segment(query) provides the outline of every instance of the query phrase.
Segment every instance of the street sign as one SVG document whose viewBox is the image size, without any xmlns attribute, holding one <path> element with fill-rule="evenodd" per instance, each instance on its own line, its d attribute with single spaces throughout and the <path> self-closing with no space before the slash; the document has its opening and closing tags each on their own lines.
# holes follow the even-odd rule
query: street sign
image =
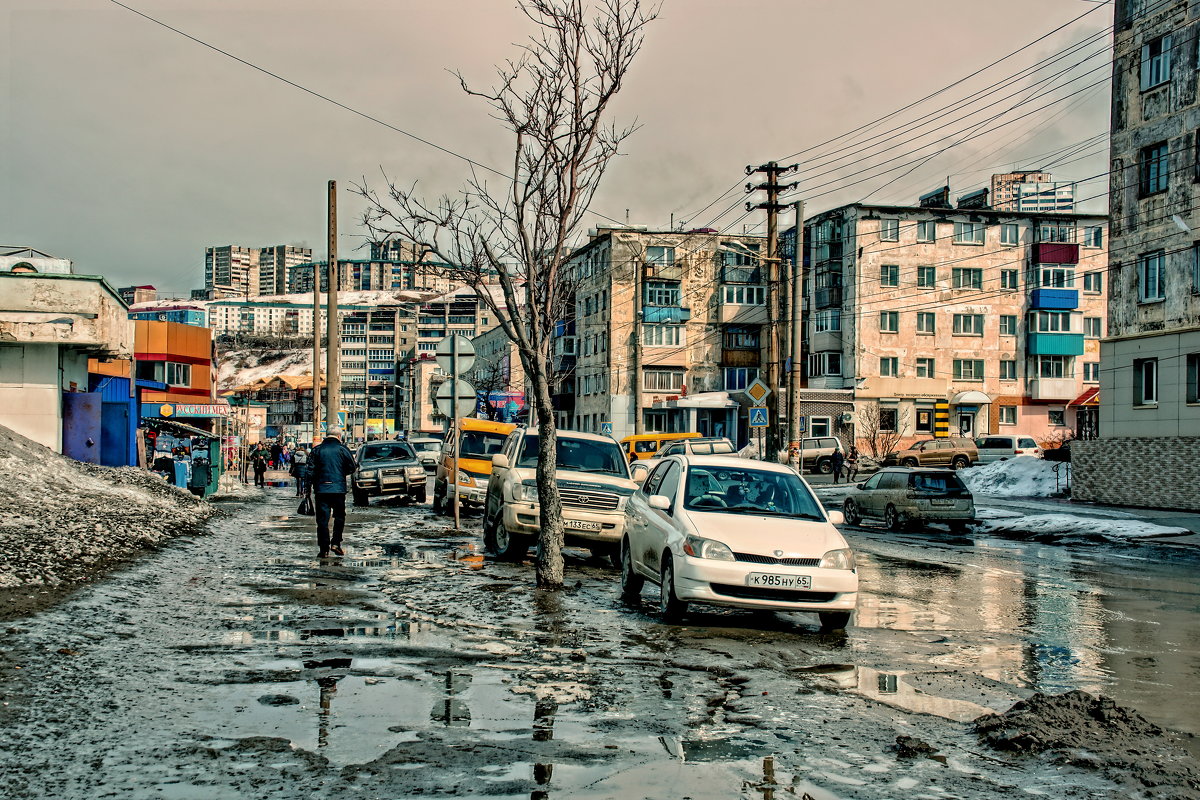
<svg viewBox="0 0 1200 800">
<path fill-rule="evenodd" d="M 435 395 L 436 402 L 439 412 L 444 416 L 453 419 L 469 416 L 476 411 L 477 401 L 476 389 L 470 384 L 460 378 L 452 378 L 443 382 L 438 388 Z"/>
<path fill-rule="evenodd" d="M 475 362 L 475 350 L 470 340 L 462 336 L 445 336 L 438 344 L 435 351 L 436 362 L 445 373 L 454 375 L 454 368 L 452 364 L 454 347 L 457 346 L 457 375 L 463 375 L 471 369 Z"/>
<path fill-rule="evenodd" d="M 611 422 L 601 422 L 601 429 L 600 433 L 604 436 L 612 436 L 613 429 Z"/>
<path fill-rule="evenodd" d="M 757 405 L 761 405 L 767 396 L 771 393 L 771 389 L 760 379 L 756 378 L 743 392 Z"/>
<path fill-rule="evenodd" d="M 749 410 L 749 427 L 753 428 L 760 427 L 768 427 L 768 410 L 764 407 L 751 407 Z"/>
</svg>

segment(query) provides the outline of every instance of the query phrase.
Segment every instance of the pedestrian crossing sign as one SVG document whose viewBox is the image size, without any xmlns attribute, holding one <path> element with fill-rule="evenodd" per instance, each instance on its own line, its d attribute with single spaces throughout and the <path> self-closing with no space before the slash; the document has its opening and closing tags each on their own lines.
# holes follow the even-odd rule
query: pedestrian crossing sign
<svg viewBox="0 0 1200 800">
<path fill-rule="evenodd" d="M 749 410 L 749 427 L 768 427 L 768 409 L 764 407 L 751 407 Z"/>
</svg>

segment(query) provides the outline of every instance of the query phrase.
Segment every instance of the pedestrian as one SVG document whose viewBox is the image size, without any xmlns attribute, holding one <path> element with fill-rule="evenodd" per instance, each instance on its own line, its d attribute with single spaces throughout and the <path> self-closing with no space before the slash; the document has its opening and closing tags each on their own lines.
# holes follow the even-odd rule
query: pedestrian
<svg viewBox="0 0 1200 800">
<path fill-rule="evenodd" d="M 837 484 L 841 476 L 842 470 L 845 460 L 845 456 L 839 446 L 833 453 L 831 457 L 831 463 L 833 479 L 833 483 Z"/>
<path fill-rule="evenodd" d="M 265 474 L 267 470 L 267 462 L 262 451 L 257 451 L 253 461 L 253 468 L 256 487 L 265 487 Z"/>
<path fill-rule="evenodd" d="M 290 473 L 295 479 L 296 485 L 296 496 L 302 496 L 306 491 L 306 473 L 307 459 L 305 451 L 298 447 L 292 454 L 292 461 Z"/>
<path fill-rule="evenodd" d="M 272 468 L 278 468 L 280 464 L 280 458 L 282 451 L 281 446 L 277 441 L 270 446 L 270 461 Z"/>
<path fill-rule="evenodd" d="M 341 545 L 345 521 L 345 496 L 348 489 L 347 477 L 357 470 L 357 466 L 351 452 L 341 441 L 344 431 L 339 427 L 331 426 L 322 443 L 314 448 L 308 458 L 308 477 L 314 491 L 316 500 L 316 517 L 319 557 L 326 558 L 332 553 L 339 556 L 345 555 Z M 329 527 L 330 515 L 334 518 L 332 536 Z"/>
<path fill-rule="evenodd" d="M 858 472 L 858 467 L 859 453 L 855 445 L 851 445 L 849 452 L 847 455 L 845 466 L 847 482 L 850 483 L 856 479 Z"/>
</svg>

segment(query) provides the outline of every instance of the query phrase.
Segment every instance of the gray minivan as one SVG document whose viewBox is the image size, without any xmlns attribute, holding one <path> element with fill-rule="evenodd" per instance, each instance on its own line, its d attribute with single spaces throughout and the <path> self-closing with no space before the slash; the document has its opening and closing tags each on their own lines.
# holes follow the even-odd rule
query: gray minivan
<svg viewBox="0 0 1200 800">
<path fill-rule="evenodd" d="M 975 441 L 976 448 L 978 452 L 978 463 L 985 464 L 996 461 L 1025 456 L 1029 457 L 1044 458 L 1044 452 L 1033 437 L 1018 435 L 990 435 L 978 437 Z"/>
<path fill-rule="evenodd" d="M 846 523 L 857 524 L 867 518 L 882 520 L 888 529 L 898 531 L 928 522 L 946 523 L 954 533 L 961 533 L 967 531 L 967 525 L 975 521 L 975 510 L 971 493 L 952 469 L 891 467 L 882 470 L 864 482 L 857 484 L 842 506 Z"/>
</svg>

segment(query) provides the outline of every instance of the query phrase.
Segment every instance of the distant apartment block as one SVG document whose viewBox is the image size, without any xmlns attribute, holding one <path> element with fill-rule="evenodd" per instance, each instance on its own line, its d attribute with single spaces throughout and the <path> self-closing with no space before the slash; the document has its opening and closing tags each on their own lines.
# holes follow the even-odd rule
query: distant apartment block
<svg viewBox="0 0 1200 800">
<path fill-rule="evenodd" d="M 992 175 L 990 196 L 992 210 L 1031 214 L 1044 213 L 1069 213 L 1075 211 L 1075 184 L 1068 182 L 1054 182 L 1051 173 L 1030 171 Z"/>
<path fill-rule="evenodd" d="M 261 248 L 259 252 L 259 269 L 258 294 L 264 296 L 282 294 L 286 293 L 291 270 L 300 264 L 312 262 L 312 249 L 294 246 L 277 245 Z"/>
<path fill-rule="evenodd" d="M 282 293 L 289 279 L 289 272 L 295 265 L 312 261 L 312 252 L 310 248 L 282 245 L 263 247 L 246 247 L 233 245 L 205 248 L 205 278 L 204 289 L 193 292 L 194 297 L 199 292 L 204 299 L 216 299 L 238 297 L 247 298 L 264 294 Z"/>
</svg>

